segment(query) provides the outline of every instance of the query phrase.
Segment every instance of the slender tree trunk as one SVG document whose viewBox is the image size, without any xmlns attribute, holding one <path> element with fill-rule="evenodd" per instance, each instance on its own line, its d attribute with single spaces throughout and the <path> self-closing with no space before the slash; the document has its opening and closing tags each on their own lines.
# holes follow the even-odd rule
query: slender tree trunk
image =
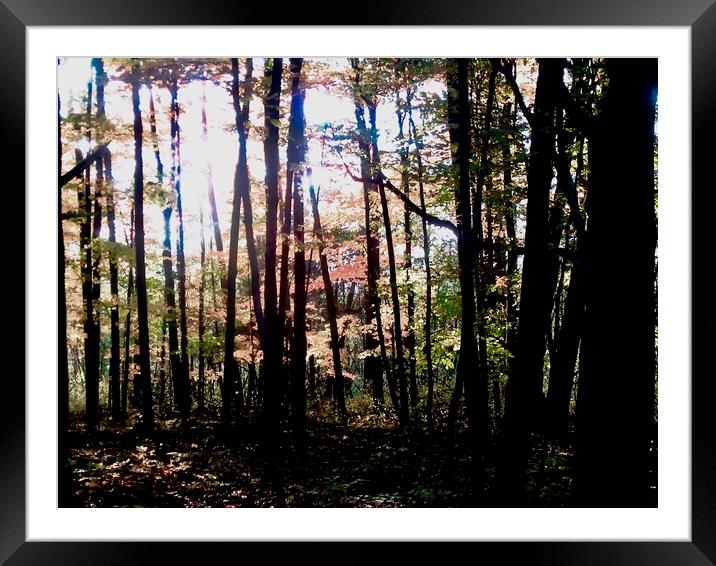
<svg viewBox="0 0 716 566">
<path fill-rule="evenodd" d="M 472 262 L 476 252 L 474 248 L 475 239 L 471 222 L 469 174 L 470 164 L 469 103 L 467 77 L 468 60 L 464 59 L 450 61 L 448 71 L 448 111 L 449 129 L 453 163 L 457 170 L 456 189 L 456 214 L 458 230 L 458 255 L 461 303 L 460 353 L 457 367 L 456 390 L 461 382 L 465 390 L 466 405 L 469 425 L 473 436 L 472 467 L 472 479 L 474 488 L 479 490 L 482 479 L 482 459 L 484 451 L 482 444 L 486 422 L 484 415 L 488 407 L 479 404 L 482 400 L 477 394 L 484 376 L 479 374 L 478 358 L 474 334 L 476 318 L 474 284 Z"/>
<path fill-rule="evenodd" d="M 655 207 L 655 106 L 657 83 L 657 59 L 608 59 L 605 65 L 609 81 L 593 136 L 586 250 L 589 261 L 589 277 L 586 288 L 586 310 L 581 348 L 582 358 L 577 404 L 576 491 L 579 503 L 586 506 L 605 507 L 657 506 L 656 493 L 649 494 L 649 452 L 655 421 L 656 335 L 655 251 L 657 239 Z M 630 244 L 629 253 L 614 253 L 623 242 L 623 234 L 614 229 L 614 217 L 629 217 Z M 616 198 L 620 209 L 614 209 Z"/>
<path fill-rule="evenodd" d="M 332 359 L 333 360 L 334 382 L 333 392 L 338 412 L 344 423 L 346 419 L 346 411 L 342 369 L 337 321 L 337 306 L 329 271 L 318 205 L 318 201 L 313 186 L 309 188 L 312 205 L 314 221 L 314 232 L 319 244 L 319 258 L 326 297 L 327 313 L 330 328 Z"/>
<path fill-rule="evenodd" d="M 378 280 L 380 275 L 380 262 L 378 232 L 380 220 L 376 205 L 372 202 L 375 189 L 374 185 L 366 180 L 371 178 L 372 172 L 370 162 L 370 136 L 366 126 L 364 108 L 357 93 L 360 91 L 360 72 L 357 60 L 352 60 L 351 63 L 355 72 L 355 81 L 356 93 L 354 97 L 355 114 L 358 133 L 358 142 L 364 202 L 367 270 L 367 287 L 365 295 L 365 325 L 371 325 L 375 319 L 376 327 L 375 334 L 371 331 L 364 333 L 364 349 L 371 352 L 380 347 L 381 357 L 373 354 L 364 357 L 364 377 L 367 382 L 371 383 L 374 407 L 381 412 L 384 404 L 383 363 L 383 331 L 380 313 L 380 301 L 377 291 Z M 398 409 L 397 393 L 391 379 L 388 379 L 390 395 L 397 415 Z M 385 366 L 386 372 L 390 372 L 389 367 Z"/>
<path fill-rule="evenodd" d="M 134 287 L 134 272 L 131 267 L 128 274 L 127 301 L 127 313 L 125 318 L 124 341 L 124 362 L 122 370 L 121 393 L 121 419 L 125 420 L 127 416 L 129 381 L 130 353 L 131 331 L 131 299 Z"/>
<path fill-rule="evenodd" d="M 167 198 L 167 204 L 163 210 L 164 230 L 163 250 L 164 294 L 166 306 L 166 317 L 168 332 L 169 354 L 173 392 L 175 396 L 179 394 L 182 386 L 180 382 L 183 370 L 181 362 L 177 321 L 176 297 L 174 279 L 174 273 L 172 265 L 171 222 L 172 208 L 171 203 L 173 199 Z M 150 89 L 149 104 L 150 131 L 156 163 L 157 181 L 162 186 L 164 177 L 163 168 L 157 135 L 156 118 L 153 95 Z M 181 411 L 181 401 L 175 397 L 175 407 Z M 173 186 L 175 172 L 173 167 L 170 173 Z"/>
<path fill-rule="evenodd" d="M 269 91 L 264 100 L 265 125 L 267 133 L 264 143 L 264 151 L 266 167 L 266 241 L 264 287 L 264 312 L 266 328 L 265 344 L 263 343 L 265 388 L 264 409 L 267 421 L 274 423 L 278 422 L 280 411 L 280 381 L 283 377 L 282 364 L 282 329 L 278 309 L 278 297 L 276 272 L 277 256 L 278 206 L 280 200 L 278 176 L 279 172 L 279 113 L 282 73 L 282 58 L 267 60 L 264 73 L 266 78 L 270 78 Z"/>
<path fill-rule="evenodd" d="M 84 215 L 80 230 L 80 247 L 84 254 L 82 268 L 82 292 L 84 307 L 84 354 L 85 376 L 85 405 L 87 424 L 88 428 L 93 429 L 98 424 L 99 414 L 99 368 L 100 358 L 99 335 L 99 327 L 95 318 L 93 272 L 93 262 L 92 237 L 93 222 L 92 193 L 90 179 L 90 166 L 84 172 L 83 192 L 80 193 L 80 208 Z M 92 117 L 92 83 L 88 82 L 88 95 L 86 116 L 89 124 Z M 82 156 L 77 152 L 77 162 L 82 161 Z M 88 127 L 87 136 L 89 142 L 91 133 Z"/>
<path fill-rule="evenodd" d="M 404 267 L 406 275 L 407 296 L 406 300 L 407 316 L 407 333 L 405 345 L 408 351 L 408 378 L 411 410 L 413 419 L 416 425 L 419 421 L 418 410 L 418 396 L 415 349 L 416 340 L 414 327 L 415 295 L 411 280 L 412 260 L 412 231 L 410 211 L 408 204 L 404 202 L 404 220 L 405 240 Z M 405 145 L 400 149 L 401 169 L 401 189 L 406 198 L 410 200 L 409 163 L 409 146 L 405 143 L 404 124 L 407 112 L 398 106 L 397 117 L 399 128 L 398 140 Z M 412 91 L 408 89 L 406 95 L 406 108 L 412 104 Z"/>
<path fill-rule="evenodd" d="M 159 372 L 160 385 L 159 406 L 163 408 L 165 400 L 166 388 L 166 348 L 167 328 L 166 317 L 163 317 L 162 322 L 162 340 L 160 353 Z"/>
<path fill-rule="evenodd" d="M 172 173 L 176 195 L 176 205 L 178 225 L 177 252 L 177 270 L 180 330 L 181 330 L 180 347 L 181 364 L 180 373 L 175 380 L 175 392 L 181 417 L 185 424 L 189 417 L 191 403 L 189 373 L 187 313 L 186 302 L 186 266 L 184 250 L 184 228 L 181 183 L 181 132 L 179 122 L 178 84 L 175 76 L 170 88 L 171 103 Z"/>
<path fill-rule="evenodd" d="M 434 378 L 432 359 L 432 345 L 431 341 L 432 321 L 432 281 L 430 261 L 430 244 L 427 223 L 424 215 L 421 219 L 423 239 L 422 240 L 425 266 L 426 288 L 425 303 L 424 346 L 423 350 L 426 362 L 427 394 L 427 426 L 429 430 L 433 428 Z M 409 104 L 408 111 L 411 140 L 415 145 L 420 203 L 421 210 L 426 213 L 424 182 L 424 170 L 420 148 L 422 144 L 417 137 L 417 130 L 412 115 L 412 108 Z"/>
<path fill-rule="evenodd" d="M 564 143 L 559 142 L 558 169 L 558 182 L 561 190 L 565 193 L 570 204 L 570 219 L 576 230 L 576 254 L 570 270 L 570 280 L 565 301 L 564 312 L 555 345 L 556 354 L 551 361 L 551 371 L 546 403 L 548 433 L 554 438 L 563 441 L 567 438 L 569 427 L 570 404 L 575 378 L 575 372 L 585 310 L 584 282 L 585 278 L 584 251 L 585 229 L 584 220 L 578 205 L 576 187 L 580 182 L 583 166 L 583 154 L 584 136 L 580 137 L 577 159 L 577 169 L 574 184 L 572 184 L 569 168 L 569 160 Z"/>
<path fill-rule="evenodd" d="M 555 132 L 555 109 L 564 66 L 564 59 L 540 59 L 527 175 L 528 197 L 525 249 L 516 350 L 506 394 L 505 425 L 505 441 L 502 464 L 500 472 L 503 494 L 511 504 L 520 504 L 525 496 L 527 467 L 530 448 L 529 433 L 540 428 L 543 398 L 544 359 L 547 322 L 550 311 L 550 257 L 548 245 L 549 233 L 549 197 L 553 175 L 552 160 Z"/>
<path fill-rule="evenodd" d="M 116 421 L 121 420 L 120 375 L 120 339 L 119 316 L 119 299 L 118 266 L 116 252 L 110 252 L 110 290 L 112 303 L 110 312 L 111 332 L 110 383 L 112 418 Z M 107 218 L 109 233 L 109 240 L 112 244 L 116 242 L 115 209 L 113 179 L 111 157 L 109 150 L 104 152 L 104 166 L 109 190 L 107 196 Z"/>
<path fill-rule="evenodd" d="M 139 101 L 140 77 L 138 62 L 134 61 L 132 72 L 132 101 L 134 117 L 134 155 L 135 161 L 134 184 L 134 210 L 136 270 L 137 310 L 138 314 L 139 360 L 141 379 L 142 401 L 142 427 L 146 430 L 152 430 L 153 424 L 152 391 L 150 361 L 147 298 L 144 235 L 143 171 L 142 142 L 142 125 Z"/>
<path fill-rule="evenodd" d="M 206 361 L 204 336 L 205 338 L 205 298 L 206 276 L 206 253 L 203 208 L 200 203 L 200 229 L 201 233 L 200 248 L 200 275 L 199 298 L 198 328 L 199 340 L 198 380 L 197 383 L 197 410 L 200 415 L 203 414 L 205 406 L 205 371 Z"/>
<path fill-rule="evenodd" d="M 377 106 L 373 100 L 366 100 L 369 116 L 373 173 L 378 177 L 378 186 L 386 237 L 386 247 L 388 252 L 389 268 L 389 275 L 395 332 L 395 371 L 400 392 L 398 400 L 398 417 L 402 426 L 409 425 L 408 385 L 405 370 L 404 348 L 399 297 L 397 283 L 397 274 L 391 224 L 384 182 L 380 168 L 376 119 Z"/>
<path fill-rule="evenodd" d="M 300 76 L 303 59 L 291 59 L 290 62 L 293 79 L 290 123 L 289 130 L 289 147 L 291 151 L 288 161 L 288 166 L 293 172 L 293 221 L 295 246 L 294 259 L 294 320 L 293 339 L 291 345 L 291 357 L 292 409 L 293 431 L 298 445 L 303 446 L 306 412 L 305 387 L 306 359 L 307 344 L 306 335 L 306 305 L 305 282 L 306 272 L 304 245 L 304 214 L 303 171 L 306 151 L 304 108 L 305 91 L 300 84 Z"/>
<path fill-rule="evenodd" d="M 226 327 L 225 332 L 223 385 L 222 398 L 222 423 L 225 428 L 229 428 L 233 420 L 233 405 L 232 400 L 234 388 L 234 346 L 236 323 L 236 293 L 237 259 L 241 201 L 240 178 L 246 163 L 246 146 L 240 142 L 239 147 L 239 153 L 234 178 L 234 190 L 232 215 L 231 219 L 227 285 Z M 232 57 L 232 93 L 238 133 L 241 141 L 244 129 L 243 118 L 240 106 L 239 89 L 239 68 L 238 59 Z"/>
</svg>

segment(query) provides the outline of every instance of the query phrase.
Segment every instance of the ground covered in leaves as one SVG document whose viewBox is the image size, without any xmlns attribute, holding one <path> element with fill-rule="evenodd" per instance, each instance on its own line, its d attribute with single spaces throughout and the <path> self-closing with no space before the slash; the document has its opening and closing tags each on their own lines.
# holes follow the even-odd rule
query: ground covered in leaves
<svg viewBox="0 0 716 566">
<path fill-rule="evenodd" d="M 213 420 L 195 420 L 185 429 L 175 420 L 158 420 L 156 431 L 150 436 L 138 434 L 130 424 L 120 425 L 107 423 L 91 434 L 85 431 L 80 422 L 75 423 L 69 437 L 69 465 L 72 477 L 70 505 L 81 507 L 449 507 L 500 506 L 484 499 L 477 501 L 469 492 L 469 466 L 463 434 L 450 444 L 441 431 L 401 430 L 392 421 L 373 416 L 349 421 L 348 426 L 314 420 L 308 422 L 305 449 L 299 453 L 287 442 L 278 475 L 270 473 L 260 451 L 258 425 L 249 419 L 230 434 L 218 433 L 218 423 Z M 532 506 L 556 507 L 569 505 L 569 451 L 546 446 L 531 465 L 529 495 Z M 489 482 L 495 470 L 488 467 L 486 474 Z"/>
</svg>

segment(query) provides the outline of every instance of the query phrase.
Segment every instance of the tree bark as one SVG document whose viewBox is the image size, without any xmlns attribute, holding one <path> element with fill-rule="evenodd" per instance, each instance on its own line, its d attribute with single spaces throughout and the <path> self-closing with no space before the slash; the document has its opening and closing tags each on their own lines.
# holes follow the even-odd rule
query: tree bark
<svg viewBox="0 0 716 566">
<path fill-rule="evenodd" d="M 121 419 L 120 376 L 120 343 L 118 266 L 116 252 L 111 252 L 109 257 L 110 269 L 110 290 L 112 303 L 110 312 L 111 332 L 111 352 L 109 372 L 110 376 L 111 412 L 113 420 L 117 421 Z M 107 220 L 109 232 L 109 239 L 110 243 L 116 243 L 116 233 L 113 176 L 111 158 L 111 153 L 107 149 L 104 154 L 104 166 L 109 190 L 107 196 Z"/>
<path fill-rule="evenodd" d="M 580 505 L 600 507 L 631 507 L 656 506 L 656 493 L 649 494 L 649 455 L 651 435 L 655 425 L 656 332 L 655 259 L 657 232 L 655 209 L 655 104 L 657 84 L 657 59 L 607 59 L 606 66 L 609 83 L 593 136 L 586 250 L 589 277 L 586 287 L 586 309 L 581 347 L 582 359 L 577 404 L 576 490 Z M 613 253 L 625 236 L 613 226 L 616 216 L 629 218 L 630 253 Z"/>
<path fill-rule="evenodd" d="M 280 410 L 280 381 L 282 377 L 282 326 L 279 318 L 276 270 L 277 255 L 278 205 L 280 200 L 279 187 L 279 111 L 283 63 L 281 58 L 275 58 L 266 63 L 264 74 L 270 81 L 268 92 L 264 99 L 265 128 L 267 133 L 264 142 L 264 152 L 266 167 L 266 239 L 264 289 L 264 312 L 266 328 L 265 344 L 263 343 L 265 387 L 264 409 L 268 422 L 278 422 Z"/>
<path fill-rule="evenodd" d="M 330 330 L 334 378 L 333 383 L 333 393 L 337 409 L 341 419 L 345 424 L 346 418 L 346 412 L 343 377 L 337 322 L 337 311 L 336 300 L 330 276 L 318 206 L 318 201 L 312 185 L 309 189 L 313 212 L 314 222 L 314 234 L 318 241 L 319 247 L 319 258 L 326 297 L 327 313 Z"/>
<path fill-rule="evenodd" d="M 90 167 L 84 170 L 83 180 L 83 190 L 80 194 L 80 208 L 84 214 L 83 220 L 80 228 L 80 247 L 84 256 L 82 266 L 82 294 L 84 306 L 84 354 L 85 376 L 85 405 L 87 425 L 90 429 L 96 428 L 99 418 L 99 369 L 100 359 L 99 326 L 95 316 L 95 286 L 93 282 L 94 252 L 92 248 L 93 220 L 93 198 L 90 179 Z M 92 114 L 92 83 L 89 82 L 86 114 L 88 123 L 87 138 L 89 142 L 91 134 L 90 125 Z M 77 149 L 76 155 L 78 163 L 82 161 L 81 155 Z"/>
<path fill-rule="evenodd" d="M 306 145 L 304 130 L 305 126 L 304 107 L 305 90 L 300 86 L 300 76 L 303 59 L 291 59 L 290 63 L 293 79 L 290 123 L 289 128 L 289 149 L 291 150 L 288 163 L 293 175 L 293 222 L 295 247 L 294 258 L 294 296 L 293 337 L 291 348 L 292 418 L 294 435 L 299 448 L 303 445 L 306 413 L 305 384 L 307 342 L 306 337 L 306 304 L 305 281 L 306 273 L 304 242 L 304 208 L 303 179 Z"/>
<path fill-rule="evenodd" d="M 555 111 L 559 86 L 562 82 L 564 59 L 541 59 L 539 66 L 527 177 L 528 185 L 528 198 L 525 249 L 516 350 L 506 394 L 505 439 L 501 476 L 503 494 L 511 504 L 519 504 L 525 496 L 527 467 L 530 447 L 529 433 L 540 428 L 543 398 L 544 359 L 547 322 L 551 311 L 549 232 L 549 197 L 553 175 L 552 158 L 555 135 Z"/>
<path fill-rule="evenodd" d="M 430 262 L 430 243 L 426 217 L 422 215 L 421 219 L 422 227 L 422 240 L 424 256 L 426 285 L 425 306 L 424 341 L 423 351 L 425 356 L 426 364 L 427 395 L 426 418 L 428 430 L 433 428 L 434 380 L 434 375 L 432 361 L 432 345 L 431 341 L 432 323 L 432 278 Z M 420 149 L 422 145 L 418 137 L 416 127 L 412 115 L 412 107 L 408 105 L 408 114 L 411 140 L 415 145 L 415 154 L 417 165 L 417 169 L 420 205 L 421 210 L 426 211 L 424 184 L 424 168 Z"/>
<path fill-rule="evenodd" d="M 371 181 L 370 148 L 370 137 L 366 126 L 364 108 L 357 93 L 360 87 L 360 70 L 357 60 L 352 60 L 351 64 L 355 72 L 354 110 L 358 132 L 357 137 L 361 167 L 361 182 L 363 186 L 366 243 L 367 283 L 365 297 L 365 323 L 370 326 L 375 319 L 376 327 L 375 335 L 371 330 L 364 334 L 364 349 L 371 352 L 380 347 L 382 353 L 384 340 L 380 310 L 380 301 L 377 291 L 377 286 L 380 273 L 378 232 L 379 224 L 376 208 L 371 198 L 374 185 Z M 384 404 L 383 363 L 384 356 L 369 354 L 364 361 L 364 379 L 371 384 L 374 407 L 377 411 L 382 411 Z M 398 408 L 397 396 L 392 380 L 388 380 L 391 399 L 397 414 Z M 385 367 L 387 373 L 390 368 Z"/>
<path fill-rule="evenodd" d="M 386 238 L 386 247 L 388 252 L 389 268 L 389 275 L 395 332 L 395 372 L 400 392 L 398 400 L 398 417 L 402 426 L 407 426 L 410 420 L 407 377 L 405 373 L 404 345 L 402 333 L 400 306 L 397 284 L 397 273 L 391 224 L 383 176 L 380 173 L 380 166 L 376 117 L 377 106 L 374 100 L 364 98 L 368 109 L 370 128 L 371 150 L 371 160 L 374 174 L 378 179 L 378 187 Z"/>
<path fill-rule="evenodd" d="M 151 380 L 147 296 L 144 237 L 143 171 L 142 140 L 143 129 L 139 101 L 140 79 L 139 62 L 133 61 L 131 80 L 132 92 L 134 146 L 135 169 L 134 174 L 134 210 L 137 306 L 139 343 L 139 360 L 141 380 L 142 402 L 142 429 L 151 430 L 153 426 L 152 387 Z"/>
<path fill-rule="evenodd" d="M 404 266 L 406 278 L 407 295 L 406 299 L 407 321 L 407 334 L 405 343 L 408 353 L 408 376 L 410 403 L 412 418 L 415 423 L 419 423 L 418 406 L 418 393 L 416 371 L 416 362 L 415 351 L 416 339 L 414 327 L 415 294 L 411 279 L 412 263 L 412 243 L 413 235 L 412 231 L 410 209 L 408 205 L 404 202 L 404 220 L 405 242 Z M 399 129 L 398 140 L 404 146 L 400 148 L 401 172 L 401 190 L 408 200 L 410 199 L 409 159 L 409 145 L 405 141 L 404 126 L 407 108 L 401 110 L 399 104 L 396 111 Z M 412 104 L 412 92 L 409 87 L 406 93 L 406 108 Z"/>
<path fill-rule="evenodd" d="M 482 443 L 486 421 L 483 415 L 488 407 L 479 406 L 478 390 L 484 377 L 479 374 L 478 357 L 474 333 L 476 319 L 475 306 L 475 296 L 472 261 L 475 256 L 473 228 L 471 222 L 470 193 L 470 162 L 469 103 L 467 75 L 468 59 L 458 59 L 448 62 L 448 116 L 452 158 L 457 178 L 455 183 L 456 213 L 458 232 L 458 252 L 461 310 L 460 353 L 457 367 L 456 390 L 461 383 L 464 387 L 469 427 L 473 436 L 472 443 L 472 477 L 473 487 L 479 491 L 482 478 L 482 460 L 484 449 Z"/>
<path fill-rule="evenodd" d="M 237 259 L 241 200 L 241 191 L 239 187 L 242 171 L 246 165 L 246 147 L 241 142 L 243 135 L 244 128 L 239 95 L 239 68 L 238 59 L 232 57 L 232 93 L 234 109 L 236 117 L 236 124 L 240 142 L 237 162 L 235 169 L 233 203 L 230 232 L 229 256 L 227 278 L 227 296 L 224 353 L 224 365 L 222 395 L 222 423 L 225 428 L 230 428 L 233 421 L 233 404 L 232 400 L 234 388 L 234 345 L 236 325 L 236 295 Z"/>
<path fill-rule="evenodd" d="M 191 404 L 189 373 L 187 313 L 186 300 L 186 266 L 184 250 L 184 228 L 181 183 L 181 132 L 179 122 L 178 84 L 176 76 L 170 85 L 171 103 L 171 121 L 172 174 L 174 189 L 176 193 L 176 206 L 178 225 L 177 252 L 177 271 L 179 310 L 179 320 L 181 333 L 180 344 L 181 365 L 180 372 L 175 381 L 175 393 L 180 414 L 184 424 L 188 421 Z"/>
</svg>

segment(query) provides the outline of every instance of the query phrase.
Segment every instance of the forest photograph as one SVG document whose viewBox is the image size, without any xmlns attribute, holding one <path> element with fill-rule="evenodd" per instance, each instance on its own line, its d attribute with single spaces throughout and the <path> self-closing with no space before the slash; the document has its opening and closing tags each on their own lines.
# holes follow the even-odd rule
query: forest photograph
<svg viewBox="0 0 716 566">
<path fill-rule="evenodd" d="M 658 506 L 657 243 L 658 97 L 657 58 L 270 58 L 266 57 L 186 58 L 61 57 L 57 60 L 58 210 L 58 506 L 81 508 L 253 508 L 262 507 L 385 508 L 577 507 L 654 508 Z"/>
</svg>

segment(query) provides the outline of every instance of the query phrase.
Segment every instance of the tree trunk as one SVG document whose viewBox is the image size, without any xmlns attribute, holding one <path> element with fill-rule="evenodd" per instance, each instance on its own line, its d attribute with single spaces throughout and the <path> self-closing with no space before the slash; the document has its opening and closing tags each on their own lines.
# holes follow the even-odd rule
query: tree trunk
<svg viewBox="0 0 716 566">
<path fill-rule="evenodd" d="M 197 385 L 197 411 L 200 415 L 203 414 L 205 405 L 205 370 L 206 362 L 204 337 L 205 335 L 205 298 L 206 276 L 206 251 L 204 231 L 204 217 L 203 208 L 200 203 L 200 229 L 201 233 L 200 246 L 200 275 L 199 298 L 198 326 L 199 342 L 198 376 Z"/>
<path fill-rule="evenodd" d="M 528 185 L 528 198 L 525 249 L 516 350 L 506 394 L 504 459 L 501 471 L 503 494 L 513 504 L 519 504 L 525 495 L 527 467 L 530 448 L 529 433 L 540 428 L 543 397 L 543 376 L 546 330 L 551 309 L 549 234 L 549 197 L 553 175 L 552 160 L 555 132 L 555 109 L 564 66 L 564 59 L 541 59 L 539 66 L 527 177 Z"/>
<path fill-rule="evenodd" d="M 188 420 L 191 404 L 189 374 L 187 317 L 186 310 L 186 265 L 184 251 L 184 229 L 181 184 L 181 133 L 179 123 L 178 85 L 175 77 L 170 87 L 171 101 L 171 113 L 170 117 L 171 131 L 172 163 L 172 177 L 176 198 L 176 205 L 178 224 L 177 255 L 177 270 L 179 309 L 179 318 L 181 334 L 180 345 L 181 366 L 179 375 L 175 378 L 175 393 L 180 414 L 184 424 Z"/>
<path fill-rule="evenodd" d="M 657 82 L 657 59 L 608 59 L 606 65 L 609 83 L 593 136 L 586 253 L 589 277 L 586 287 L 586 308 L 581 349 L 582 359 L 577 406 L 576 491 L 580 505 L 600 507 L 630 507 L 657 506 L 656 493 L 649 494 L 649 454 L 651 434 L 655 424 L 656 327 L 655 310 L 655 251 L 657 239 L 655 208 L 655 105 Z M 630 253 L 614 253 L 623 242 L 624 234 L 614 228 L 615 217 L 629 217 Z"/>
<path fill-rule="evenodd" d="M 366 100 L 369 114 L 372 162 L 373 173 L 378 177 L 378 186 L 386 238 L 386 247 L 388 252 L 389 268 L 389 275 L 395 332 L 395 372 L 400 392 L 397 409 L 399 420 L 402 426 L 407 426 L 409 422 L 408 390 L 407 377 L 405 373 L 405 365 L 400 306 L 397 284 L 397 274 L 391 224 L 384 182 L 381 174 L 379 157 L 376 118 L 377 104 L 372 100 Z"/>
<path fill-rule="evenodd" d="M 125 318 L 124 341 L 124 361 L 122 370 L 121 393 L 121 419 L 125 420 L 127 416 L 129 381 L 130 352 L 131 332 L 131 299 L 134 286 L 134 270 L 130 268 L 128 276 L 127 299 L 127 313 Z"/>
<path fill-rule="evenodd" d="M 87 424 L 88 428 L 93 429 L 98 424 L 99 414 L 99 365 L 100 361 L 99 326 L 95 318 L 93 272 L 94 260 L 93 262 L 92 238 L 93 220 L 92 195 L 90 179 L 90 166 L 84 170 L 83 192 L 80 193 L 80 208 L 83 213 L 83 220 L 80 230 L 80 247 L 84 256 L 82 266 L 82 294 L 84 306 L 84 354 L 85 376 L 85 405 Z M 86 116 L 89 124 L 92 114 L 92 83 L 88 82 L 88 95 Z M 78 162 L 83 161 L 78 149 L 76 155 Z M 87 136 L 88 142 L 91 134 L 88 127 Z"/>
<path fill-rule="evenodd" d="M 169 355 L 175 407 L 181 411 L 181 401 L 177 397 L 183 386 L 180 382 L 183 370 L 181 362 L 177 321 L 176 297 L 174 279 L 174 273 L 172 265 L 171 223 L 172 207 L 172 198 L 167 198 L 167 204 L 163 210 L 164 230 L 163 250 L 164 294 L 167 312 L 165 317 L 167 322 L 169 349 Z M 157 181 L 161 186 L 163 183 L 163 165 L 160 153 L 157 135 L 156 118 L 153 95 L 150 89 L 149 106 L 150 130 L 157 171 Z M 172 166 L 171 174 L 173 186 L 175 173 Z"/>
<path fill-rule="evenodd" d="M 457 366 L 456 389 L 460 383 L 464 386 L 468 421 L 473 438 L 472 443 L 472 479 L 474 488 L 479 490 L 482 479 L 482 459 L 484 451 L 482 444 L 487 423 L 484 417 L 487 407 L 482 405 L 478 392 L 484 376 L 479 374 L 477 351 L 474 334 L 476 318 L 474 284 L 472 262 L 476 252 L 474 248 L 475 239 L 471 222 L 469 174 L 470 164 L 469 103 L 467 76 L 468 59 L 458 59 L 450 62 L 448 69 L 448 116 L 452 158 L 457 175 L 456 184 L 456 214 L 458 229 L 458 254 L 461 307 L 460 353 Z"/>
<path fill-rule="evenodd" d="M 406 300 L 407 318 L 407 334 L 405 344 L 408 351 L 408 377 L 411 412 L 415 423 L 419 423 L 418 408 L 418 393 L 416 371 L 415 344 L 416 340 L 414 327 L 415 295 L 411 280 L 412 260 L 412 231 L 410 209 L 408 205 L 404 202 L 404 220 L 405 242 L 404 267 L 406 275 L 407 296 Z M 403 146 L 400 150 L 401 170 L 401 190 L 408 200 L 410 199 L 409 165 L 409 146 L 405 141 L 404 126 L 406 110 L 396 109 L 399 130 L 398 139 Z M 406 95 L 406 106 L 410 107 L 412 103 L 412 91 L 408 89 Z"/>
<path fill-rule="evenodd" d="M 293 174 L 293 221 L 295 246 L 294 259 L 294 325 L 291 349 L 292 415 L 294 436 L 300 448 L 303 444 L 306 412 L 305 387 L 306 359 L 307 342 L 306 337 L 306 306 L 305 281 L 306 272 L 304 245 L 304 208 L 303 179 L 306 144 L 304 133 L 304 106 L 305 91 L 300 84 L 300 76 L 303 59 L 291 59 L 290 62 L 293 79 L 290 123 L 289 130 L 289 143 L 290 155 L 287 163 Z"/>
<path fill-rule="evenodd" d="M 361 173 L 363 188 L 366 242 L 367 278 L 367 288 L 365 296 L 365 321 L 367 326 L 376 321 L 376 332 L 367 331 L 364 336 L 364 349 L 370 352 L 374 351 L 384 343 L 382 324 L 380 313 L 380 301 L 377 291 L 378 280 L 380 275 L 380 262 L 378 233 L 380 220 L 376 205 L 372 202 L 374 185 L 366 180 L 371 179 L 370 150 L 370 139 L 365 120 L 364 108 L 357 93 L 360 88 L 360 74 L 357 60 L 353 60 L 352 65 L 355 71 L 356 93 L 354 97 L 355 114 L 358 133 L 358 141 Z M 383 357 L 372 354 L 365 357 L 364 364 L 364 379 L 371 384 L 375 410 L 382 411 L 384 404 Z M 393 382 L 389 379 L 389 389 L 396 415 L 398 411 L 397 395 Z M 390 372 L 387 366 L 385 372 Z"/>
<path fill-rule="evenodd" d="M 429 430 L 433 428 L 434 378 L 432 362 L 432 346 L 431 342 L 432 322 L 432 282 L 430 260 L 430 243 L 426 219 L 424 215 L 421 219 L 423 239 L 422 237 L 425 266 L 426 289 L 425 302 L 424 345 L 423 349 L 426 361 L 427 397 L 427 426 Z M 412 115 L 412 108 L 409 104 L 408 111 L 411 140 L 415 145 L 420 203 L 421 211 L 426 212 L 424 184 L 424 169 L 420 149 L 422 145 L 417 136 L 417 130 Z"/>
<path fill-rule="evenodd" d="M 146 276 L 144 238 L 143 168 L 142 143 L 142 125 L 139 99 L 140 83 L 139 65 L 136 60 L 133 64 L 131 79 L 132 85 L 132 102 L 134 118 L 133 130 L 134 136 L 134 156 L 135 160 L 134 183 L 134 210 L 136 269 L 136 279 L 139 349 L 139 361 L 141 376 L 142 404 L 142 427 L 146 430 L 152 430 L 153 424 L 152 392 L 150 360 Z"/>
<path fill-rule="evenodd" d="M 222 423 L 225 428 L 230 428 L 233 421 L 233 406 L 232 399 L 234 387 L 234 346 L 236 323 L 236 295 L 237 259 L 241 201 L 240 178 L 246 165 L 246 146 L 240 142 L 239 147 L 239 153 L 235 170 L 233 203 L 230 232 L 229 258 L 228 262 L 226 320 L 224 351 L 224 364 L 222 396 Z M 239 74 L 238 59 L 232 57 L 232 92 L 236 121 L 237 130 L 240 141 L 244 132 L 243 117 L 240 106 L 239 89 Z"/>
<path fill-rule="evenodd" d="M 116 421 L 121 420 L 120 375 L 120 347 L 118 267 L 116 253 L 110 252 L 110 289 L 112 302 L 110 315 L 111 327 L 111 353 L 109 373 L 110 377 L 110 383 L 112 418 Z M 113 177 L 110 150 L 106 150 L 103 157 L 107 181 L 109 188 L 107 199 L 107 218 L 109 233 L 109 239 L 110 243 L 116 243 L 116 233 Z"/>
<path fill-rule="evenodd" d="M 335 297 L 329 271 L 318 206 L 318 201 L 313 186 L 309 188 L 313 211 L 314 223 L 314 234 L 319 244 L 319 258 L 326 297 L 327 313 L 330 330 L 334 380 L 333 392 L 338 412 L 342 421 L 345 423 L 346 417 L 346 411 L 342 369 L 337 321 L 337 310 Z"/>
<path fill-rule="evenodd" d="M 282 358 L 282 327 L 279 319 L 276 271 L 277 257 L 278 206 L 280 198 L 278 178 L 280 165 L 279 158 L 279 114 L 282 72 L 282 58 L 276 58 L 266 62 L 264 74 L 266 78 L 270 78 L 269 90 L 264 100 L 265 128 L 267 133 L 264 142 L 264 151 L 266 167 L 266 239 L 264 289 L 264 311 L 266 330 L 265 342 L 263 342 L 265 387 L 264 411 L 267 421 L 274 423 L 278 422 L 280 411 L 280 381 L 283 377 Z"/>
</svg>

